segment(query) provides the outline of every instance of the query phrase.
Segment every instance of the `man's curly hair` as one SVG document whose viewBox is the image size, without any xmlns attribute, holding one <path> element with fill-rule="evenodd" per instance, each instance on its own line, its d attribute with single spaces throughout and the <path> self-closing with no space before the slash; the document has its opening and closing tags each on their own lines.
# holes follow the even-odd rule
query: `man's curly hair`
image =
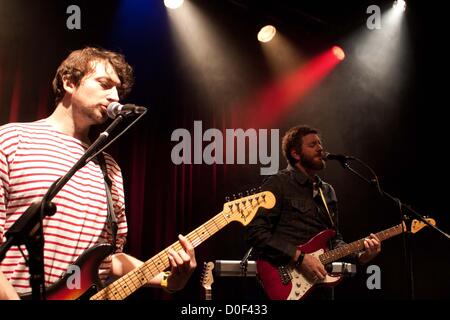
<svg viewBox="0 0 450 320">
<path fill-rule="evenodd" d="M 55 96 L 55 103 L 58 104 L 63 98 L 66 92 L 63 86 L 63 77 L 67 77 L 69 81 L 70 81 L 77 86 L 79 86 L 81 79 L 86 75 L 94 71 L 95 64 L 92 62 L 101 62 L 105 61 L 110 63 L 122 83 L 118 89 L 119 98 L 122 99 L 130 92 L 134 81 L 132 68 L 126 61 L 124 55 L 100 48 L 90 47 L 86 47 L 86 48 L 74 51 L 64 60 L 58 68 L 55 76 L 53 80 L 53 89 Z"/>
<path fill-rule="evenodd" d="M 303 137 L 309 134 L 319 134 L 319 131 L 316 129 L 306 125 L 299 125 L 289 129 L 285 134 L 282 139 L 282 151 L 284 156 L 290 165 L 294 166 L 297 160 L 293 158 L 291 154 L 291 150 L 293 149 L 300 154 L 303 141 Z"/>
</svg>

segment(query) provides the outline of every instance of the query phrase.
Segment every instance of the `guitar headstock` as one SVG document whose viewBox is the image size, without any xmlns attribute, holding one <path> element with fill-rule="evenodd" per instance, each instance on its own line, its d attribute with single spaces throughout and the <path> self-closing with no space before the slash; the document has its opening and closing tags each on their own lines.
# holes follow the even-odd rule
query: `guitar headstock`
<svg viewBox="0 0 450 320">
<path fill-rule="evenodd" d="M 256 214 L 257 210 L 261 207 L 268 209 L 275 207 L 276 199 L 273 193 L 269 191 L 263 191 L 258 193 L 257 193 L 236 199 L 225 203 L 223 212 L 227 218 L 231 220 L 238 221 L 244 225 L 246 225 L 253 219 Z"/>
<path fill-rule="evenodd" d="M 415 219 L 412 221 L 411 228 L 411 233 L 415 233 L 419 231 L 428 225 L 423 222 Z M 425 220 L 432 225 L 435 226 L 436 224 L 435 220 L 433 218 L 429 218 L 425 217 Z"/>
<path fill-rule="evenodd" d="M 214 281 L 212 271 L 214 268 L 214 263 L 212 262 L 207 262 L 209 263 L 204 262 L 203 271 L 202 270 L 201 281 L 202 287 L 207 290 L 211 290 L 211 286 Z"/>
</svg>

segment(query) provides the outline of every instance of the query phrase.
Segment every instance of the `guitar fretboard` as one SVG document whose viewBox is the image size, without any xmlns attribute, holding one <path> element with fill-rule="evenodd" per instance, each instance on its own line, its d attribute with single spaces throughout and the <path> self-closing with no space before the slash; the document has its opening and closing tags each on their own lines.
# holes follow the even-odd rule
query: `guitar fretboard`
<svg viewBox="0 0 450 320">
<path fill-rule="evenodd" d="M 167 250 L 170 248 L 177 252 L 183 249 L 179 241 L 177 241 L 147 261 L 139 267 L 125 275 L 91 297 L 91 300 L 119 300 L 124 299 L 138 289 L 146 284 L 158 274 L 170 267 Z M 222 211 L 210 220 L 187 235 L 186 238 L 196 247 L 220 230 L 230 222 Z"/>
<path fill-rule="evenodd" d="M 257 209 L 262 206 L 269 208 L 273 207 L 275 203 L 275 198 L 272 193 L 265 191 L 226 203 L 224 210 L 190 233 L 185 237 L 191 242 L 194 247 L 196 247 L 213 235 L 232 221 L 238 221 L 244 224 L 249 222 L 255 214 Z M 169 259 L 167 251 L 171 248 L 176 252 L 183 249 L 179 241 L 177 241 L 160 252 L 137 268 L 123 276 L 91 297 L 90 300 L 119 300 L 124 299 L 138 289 L 146 284 L 157 275 L 170 267 Z"/>
<path fill-rule="evenodd" d="M 205 300 L 212 300 L 212 289 L 205 289 Z"/>
<path fill-rule="evenodd" d="M 328 264 L 354 253 L 360 251 L 364 249 L 364 238 L 359 240 L 358 240 L 343 246 L 326 252 L 320 255 L 319 258 L 323 265 Z M 402 224 L 400 224 L 395 226 L 377 233 L 376 232 L 376 236 L 382 241 L 390 238 L 399 234 L 403 232 L 403 228 Z"/>
</svg>

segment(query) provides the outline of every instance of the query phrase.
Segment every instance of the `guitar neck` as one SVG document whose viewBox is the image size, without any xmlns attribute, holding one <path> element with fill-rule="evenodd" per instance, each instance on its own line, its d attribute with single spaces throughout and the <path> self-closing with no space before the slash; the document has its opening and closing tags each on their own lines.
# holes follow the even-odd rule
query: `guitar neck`
<svg viewBox="0 0 450 320">
<path fill-rule="evenodd" d="M 364 249 L 364 238 L 359 240 L 358 240 L 338 248 L 328 251 L 324 253 L 319 256 L 320 261 L 325 265 L 331 263 L 349 255 L 356 252 L 360 251 Z M 397 235 L 403 232 L 403 228 L 402 224 L 400 224 L 385 230 L 376 233 L 376 236 L 382 241 L 388 239 Z"/>
<path fill-rule="evenodd" d="M 158 274 L 170 267 L 170 265 L 167 251 L 171 248 L 177 252 L 182 249 L 181 242 L 177 241 L 151 258 L 139 267 L 128 273 L 100 291 L 91 297 L 91 300 L 120 300 L 126 298 L 135 291 L 146 284 Z M 187 235 L 186 238 L 196 247 L 227 225 L 231 220 L 227 219 L 226 215 L 222 212 L 221 212 L 199 227 Z"/>
<path fill-rule="evenodd" d="M 205 300 L 212 300 L 212 289 L 206 289 L 205 287 Z"/>
</svg>

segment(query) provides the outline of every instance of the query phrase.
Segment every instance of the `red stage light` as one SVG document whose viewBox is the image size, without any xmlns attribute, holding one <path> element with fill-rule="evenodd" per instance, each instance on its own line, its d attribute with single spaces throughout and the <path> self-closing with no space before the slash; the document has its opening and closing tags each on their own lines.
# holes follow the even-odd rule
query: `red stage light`
<svg viewBox="0 0 450 320">
<path fill-rule="evenodd" d="M 332 51 L 334 55 L 337 59 L 341 61 L 345 59 L 345 53 L 342 48 L 338 46 L 334 46 L 332 49 Z"/>
</svg>

